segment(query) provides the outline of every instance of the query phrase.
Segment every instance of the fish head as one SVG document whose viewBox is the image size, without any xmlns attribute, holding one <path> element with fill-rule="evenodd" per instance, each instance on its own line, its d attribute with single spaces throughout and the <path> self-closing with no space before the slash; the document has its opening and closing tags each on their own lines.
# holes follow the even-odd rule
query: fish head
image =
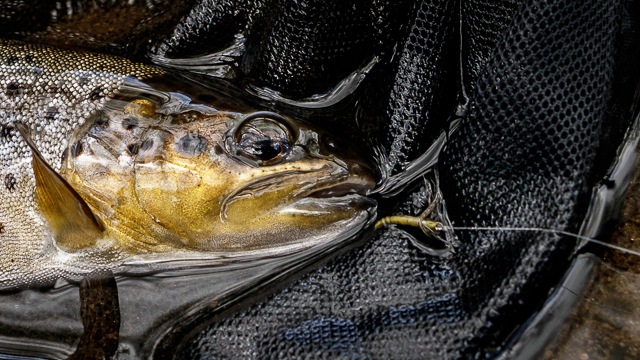
<svg viewBox="0 0 640 360">
<path fill-rule="evenodd" d="M 339 146 L 323 132 L 305 123 L 271 112 L 226 112 L 199 105 L 164 108 L 147 99 L 134 99 L 98 111 L 74 137 L 60 173 L 86 202 L 109 234 L 128 253 L 162 252 L 175 250 L 224 252 L 301 245 L 320 237 L 343 231 L 357 218 L 370 217 L 376 203 L 366 196 L 376 183 L 374 173 L 362 156 L 348 146 Z"/>
</svg>

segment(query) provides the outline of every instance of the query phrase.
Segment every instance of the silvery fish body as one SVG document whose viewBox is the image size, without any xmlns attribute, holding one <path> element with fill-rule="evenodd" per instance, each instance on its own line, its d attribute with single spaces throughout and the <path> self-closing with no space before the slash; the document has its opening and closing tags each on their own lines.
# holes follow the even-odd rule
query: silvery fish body
<svg viewBox="0 0 640 360">
<path fill-rule="evenodd" d="M 327 234 L 336 235 L 354 219 L 369 218 L 371 205 L 361 199 L 363 192 L 373 186 L 371 176 L 363 171 L 363 167 L 321 149 L 317 133 L 302 128 L 289 130 L 292 126 L 273 123 L 273 119 L 231 112 L 217 112 L 202 105 L 190 106 L 186 100 L 179 110 L 164 109 L 162 102 L 154 104 L 148 99 L 120 100 L 121 107 L 110 105 L 127 84 L 161 76 L 162 69 L 107 55 L 60 50 L 43 46 L 0 41 L 0 288 L 51 282 L 57 278 L 79 276 L 98 269 L 114 269 L 126 259 L 158 256 L 167 258 L 195 253 L 235 252 L 245 250 L 268 253 L 274 247 L 307 246 Z M 77 235 L 74 243 L 65 238 L 78 219 L 88 215 L 98 235 Z M 79 207 L 64 210 L 67 201 L 56 201 L 56 196 L 80 203 Z M 101 115 L 120 120 L 116 125 L 97 123 Z M 292 138 L 273 146 L 273 132 Z M 130 115 L 135 115 L 136 136 L 128 134 Z M 133 148 L 117 141 L 137 136 Z M 253 210 L 268 205 L 277 210 L 276 214 Z M 139 149 L 150 140 L 156 140 L 154 149 Z M 124 155 L 115 154 L 113 148 L 124 149 Z M 279 161 L 259 158 L 267 154 Z M 158 184 L 159 190 L 151 188 L 149 183 Z M 242 235 L 244 225 L 252 229 Z M 175 120 L 176 115 L 192 120 Z M 117 168 L 116 175 L 111 174 L 111 166 Z"/>
<path fill-rule="evenodd" d="M 159 70 L 120 59 L 94 54 L 56 51 L 47 47 L 0 42 L 0 117 L 2 132 L 0 138 L 0 177 L 2 184 L 0 191 L 0 252 L 3 258 L 0 283 L 5 284 L 21 283 L 32 274 L 37 277 L 49 277 L 50 272 L 62 274 L 76 267 L 85 268 L 87 259 L 94 265 L 103 257 L 69 256 L 58 251 L 53 242 L 49 241 L 50 232 L 41 215 L 37 213 L 34 195 L 35 183 L 31 161 L 32 153 L 13 125 L 17 122 L 25 123 L 32 131 L 32 139 L 44 157 L 55 170 L 60 169 L 62 153 L 68 148 L 67 138 L 70 132 L 82 125 L 91 113 L 102 107 L 108 95 L 120 87 L 127 76 L 135 76 L 141 78 L 158 74 Z"/>
</svg>

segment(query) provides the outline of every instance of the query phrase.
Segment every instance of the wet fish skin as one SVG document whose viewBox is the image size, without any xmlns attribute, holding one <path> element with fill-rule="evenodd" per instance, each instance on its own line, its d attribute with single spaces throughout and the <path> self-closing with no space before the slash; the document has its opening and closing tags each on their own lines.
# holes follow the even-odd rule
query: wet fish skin
<svg viewBox="0 0 640 360">
<path fill-rule="evenodd" d="M 350 200 L 324 201 L 331 198 L 334 185 L 357 186 L 360 191 L 374 185 L 370 175 L 360 167 L 348 165 L 334 155 L 321 151 L 317 133 L 309 130 L 297 129 L 306 143 L 292 145 L 291 153 L 299 157 L 263 168 L 253 160 L 240 160 L 227 149 L 220 152 L 230 137 L 225 134 L 245 117 L 242 113 L 211 114 L 197 106 L 183 112 L 201 120 L 170 125 L 172 115 L 159 116 L 145 101 L 131 98 L 121 101 L 127 85 L 164 75 L 163 70 L 117 57 L 85 52 L 60 50 L 43 46 L 0 40 L 0 249 L 0 288 L 49 283 L 60 277 L 73 278 L 97 270 L 112 269 L 131 256 L 161 253 L 171 256 L 190 252 L 260 250 L 285 245 L 299 235 L 317 239 L 323 235 L 322 221 L 332 224 L 332 234 L 338 233 L 348 218 L 364 211 L 349 204 Z M 97 216 L 104 236 L 69 245 L 64 239 L 55 239 L 56 232 L 39 193 L 43 183 L 33 175 L 39 161 L 46 164 L 77 191 Z M 231 174 L 226 188 L 210 187 L 209 192 L 218 192 L 212 200 L 206 191 L 158 190 L 146 185 L 163 183 L 158 174 L 178 185 L 185 169 L 197 178 L 218 179 L 221 167 Z M 141 128 L 146 129 L 136 143 L 122 142 L 116 137 L 110 149 L 109 138 L 114 132 L 102 132 L 101 114 L 106 113 L 109 119 L 135 113 L 147 127 L 126 118 L 116 124 L 127 135 Z M 111 190 L 124 183 L 139 201 L 115 199 Z M 119 174 L 112 168 L 96 172 L 95 163 L 112 161 L 113 166 L 123 163 L 134 164 Z M 280 216 L 262 216 L 268 206 L 285 209 Z M 159 162 L 183 168 L 181 173 L 167 174 Z M 277 191 L 269 191 L 270 181 L 255 181 L 264 177 L 277 180 Z M 125 149 L 126 157 L 112 156 L 113 146 Z M 164 143 L 152 134 L 155 130 L 173 139 Z M 319 193 L 319 204 L 304 199 L 313 192 Z M 184 209 L 194 209 L 192 216 L 173 216 Z M 196 124 L 217 121 L 217 125 L 205 129 Z M 327 215 L 336 205 L 347 210 Z M 180 203 L 178 208 L 169 207 L 166 199 Z M 148 161 L 144 158 L 155 151 L 160 155 Z M 74 217 L 63 214 L 57 220 L 65 221 Z M 78 146 L 84 140 L 84 148 L 92 151 L 81 152 Z M 120 107 L 112 108 L 115 97 L 119 99 Z M 303 238 L 296 246 L 309 246 Z M 287 227 L 274 226 L 284 219 Z M 145 139 L 155 139 L 156 147 L 150 144 Z M 322 182 L 317 180 L 318 172 L 323 172 Z M 155 117 L 156 124 L 143 119 Z M 211 218 L 215 210 L 221 215 Z M 20 132 L 17 123 L 25 126 Z M 209 216 L 203 222 L 201 214 Z M 248 221 L 260 217 L 260 222 Z M 104 191 L 93 191 L 102 186 Z M 144 224 L 138 227 L 126 224 Z"/>
<path fill-rule="evenodd" d="M 235 113 L 181 105 L 181 114 L 174 114 L 149 100 L 133 99 L 97 112 L 105 121 L 90 121 L 90 127 L 76 134 L 79 139 L 60 172 L 87 202 L 104 225 L 107 239 L 117 239 L 117 246 L 127 253 L 138 254 L 171 252 L 175 250 L 229 252 L 267 249 L 295 243 L 318 235 L 331 224 L 355 217 L 361 209 L 346 203 L 359 204 L 362 199 L 357 192 L 373 186 L 373 178 L 363 166 L 345 156 L 340 158 L 320 146 L 319 135 L 315 130 L 271 112 Z"/>
<path fill-rule="evenodd" d="M 54 266 L 50 256 L 58 251 L 51 242 L 46 240 L 50 232 L 37 209 L 34 194 L 35 183 L 31 161 L 32 153 L 14 126 L 17 121 L 31 128 L 32 139 L 44 158 L 55 170 L 60 170 L 61 156 L 67 147 L 67 134 L 82 125 L 92 112 L 101 107 L 109 96 L 130 76 L 142 79 L 162 74 L 161 70 L 122 59 L 93 53 L 59 51 L 48 47 L 0 40 L 0 177 L 1 181 L 0 192 L 0 250 L 2 265 L 0 273 L 0 283 L 9 285 L 32 281 L 47 277 L 44 268 Z M 95 257 L 90 260 L 104 266 L 113 260 L 103 257 Z M 30 274 L 25 274 L 25 263 L 29 268 Z M 59 270 L 51 269 L 55 274 Z"/>
</svg>

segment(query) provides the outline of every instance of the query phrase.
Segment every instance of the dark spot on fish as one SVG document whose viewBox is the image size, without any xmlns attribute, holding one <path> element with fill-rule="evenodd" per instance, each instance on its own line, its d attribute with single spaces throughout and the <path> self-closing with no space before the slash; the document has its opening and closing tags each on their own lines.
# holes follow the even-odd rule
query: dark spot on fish
<svg viewBox="0 0 640 360">
<path fill-rule="evenodd" d="M 89 82 L 89 77 L 86 75 L 81 75 L 78 80 L 78 84 L 82 86 L 87 85 Z"/>
<path fill-rule="evenodd" d="M 47 89 L 47 92 L 50 94 L 54 94 L 58 93 L 60 89 L 59 88 L 55 83 L 54 85 L 50 85 Z"/>
<path fill-rule="evenodd" d="M 103 98 L 102 91 L 104 90 L 100 87 L 95 87 L 90 94 L 90 99 L 95 101 L 100 99 Z"/>
<path fill-rule="evenodd" d="M 45 119 L 50 120 L 54 120 L 59 111 L 57 107 L 55 107 L 51 106 L 46 109 L 45 115 Z"/>
<path fill-rule="evenodd" d="M 10 56 L 6 59 L 5 63 L 7 66 L 11 66 L 18 62 L 19 58 L 15 56 Z"/>
<path fill-rule="evenodd" d="M 109 118 L 107 114 L 103 111 L 97 111 L 95 115 L 95 124 L 98 126 L 103 127 L 107 127 L 109 122 Z"/>
<path fill-rule="evenodd" d="M 31 55 L 25 55 L 23 58 L 23 60 L 27 63 L 29 63 L 33 62 L 34 59 L 33 58 Z"/>
<path fill-rule="evenodd" d="M 15 189 L 17 181 L 16 180 L 14 175 L 10 173 L 5 176 L 5 180 L 4 183 L 7 190 L 12 191 Z"/>
<path fill-rule="evenodd" d="M 146 139 L 142 144 L 141 149 L 144 151 L 148 150 L 153 146 L 154 142 L 152 139 Z"/>
<path fill-rule="evenodd" d="M 1 125 L 0 134 L 1 137 L 7 140 L 11 141 L 12 139 L 12 130 L 14 129 L 13 125 L 10 124 L 4 125 L 5 124 Z"/>
<path fill-rule="evenodd" d="M 177 146 L 180 152 L 184 153 L 191 156 L 195 156 L 201 154 L 206 149 L 207 143 L 206 139 L 197 134 L 187 134 L 178 140 Z"/>
<path fill-rule="evenodd" d="M 127 152 L 130 154 L 128 155 L 134 156 L 138 154 L 139 150 L 139 144 L 135 143 L 134 143 L 127 145 Z"/>
<path fill-rule="evenodd" d="M 22 88 L 21 84 L 14 82 L 8 83 L 5 89 L 5 93 L 9 96 L 16 96 L 21 94 L 22 92 Z"/>
<path fill-rule="evenodd" d="M 4 233 L 5 232 L 5 228 L 4 224 L 0 223 L 0 233 Z"/>
<path fill-rule="evenodd" d="M 70 149 L 72 157 L 77 157 L 82 154 L 82 153 L 84 149 L 83 145 L 81 142 L 77 142 L 76 144 L 71 145 Z"/>
<path fill-rule="evenodd" d="M 217 144 L 213 147 L 214 152 L 216 155 L 220 155 L 223 154 L 223 150 L 221 146 Z"/>
<path fill-rule="evenodd" d="M 136 118 L 128 117 L 130 118 L 125 118 L 122 122 L 122 127 L 127 130 L 130 130 L 138 126 L 139 122 L 140 121 Z"/>
</svg>

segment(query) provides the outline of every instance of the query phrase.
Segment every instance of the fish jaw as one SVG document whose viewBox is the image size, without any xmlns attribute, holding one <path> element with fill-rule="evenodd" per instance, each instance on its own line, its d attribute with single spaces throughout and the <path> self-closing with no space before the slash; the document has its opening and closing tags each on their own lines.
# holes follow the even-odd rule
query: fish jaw
<svg viewBox="0 0 640 360">
<path fill-rule="evenodd" d="M 232 163 L 210 167 L 205 171 L 196 171 L 168 162 L 155 163 L 136 167 L 135 196 L 141 211 L 147 214 L 145 229 L 158 228 L 153 237 L 163 246 L 170 244 L 178 249 L 207 252 L 245 251 L 290 245 L 321 234 L 338 223 L 344 223 L 376 205 L 364 195 L 375 185 L 372 177 L 349 174 L 347 169 L 329 160 L 317 160 L 304 164 L 285 164 L 269 169 L 267 176 L 262 169 L 252 168 L 244 164 Z M 349 187 L 350 191 L 344 192 L 339 186 Z M 341 191 L 332 194 L 331 187 Z M 132 243 L 131 239 L 124 242 Z"/>
</svg>

